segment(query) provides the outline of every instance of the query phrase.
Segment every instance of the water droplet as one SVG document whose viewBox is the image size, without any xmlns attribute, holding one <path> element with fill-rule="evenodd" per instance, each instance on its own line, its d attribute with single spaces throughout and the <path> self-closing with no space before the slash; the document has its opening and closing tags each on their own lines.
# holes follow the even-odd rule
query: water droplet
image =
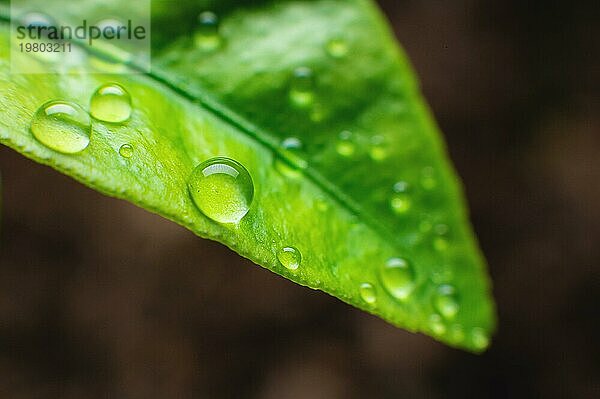
<svg viewBox="0 0 600 399">
<path fill-rule="evenodd" d="M 408 261 L 402 258 L 390 258 L 380 270 L 380 277 L 384 287 L 394 298 L 401 300 L 405 300 L 409 297 L 413 290 L 415 285 L 415 280 L 414 271 Z"/>
<path fill-rule="evenodd" d="M 277 257 L 280 263 L 286 268 L 290 270 L 297 270 L 300 265 L 302 257 L 300 251 L 293 247 L 284 247 L 278 252 Z"/>
<path fill-rule="evenodd" d="M 410 195 L 407 192 L 409 187 L 408 183 L 403 181 L 399 181 L 394 184 L 393 189 L 394 193 L 390 200 L 390 205 L 394 213 L 400 215 L 404 214 L 410 210 L 412 204 Z"/>
<path fill-rule="evenodd" d="M 336 145 L 336 150 L 341 156 L 349 157 L 353 156 L 356 150 L 356 147 L 354 142 L 353 135 L 350 131 L 344 131 L 339 134 L 338 141 Z"/>
<path fill-rule="evenodd" d="M 314 95 L 315 78 L 312 69 L 305 67 L 299 67 L 294 70 L 292 78 L 290 94 L 290 99 L 293 105 L 300 108 L 305 108 L 311 105 L 314 101 L 315 93 Z"/>
<path fill-rule="evenodd" d="M 410 210 L 411 205 L 411 201 L 410 196 L 406 194 L 401 193 L 399 194 L 394 194 L 390 202 L 392 209 L 396 214 L 400 215 L 404 214 Z"/>
<path fill-rule="evenodd" d="M 459 311 L 460 306 L 457 299 L 456 290 L 452 285 L 444 284 L 439 286 L 437 290 L 433 300 L 433 304 L 436 310 L 446 319 L 453 319 Z"/>
<path fill-rule="evenodd" d="M 457 324 L 451 327 L 449 333 L 449 339 L 454 343 L 462 342 L 463 341 L 465 336 L 464 331 L 461 325 Z"/>
<path fill-rule="evenodd" d="M 132 107 L 131 97 L 127 90 L 120 85 L 115 83 L 110 83 L 100 86 L 92 96 L 90 104 L 90 114 L 96 119 L 104 122 L 115 123 L 121 123 L 126 121 L 131 117 Z"/>
<path fill-rule="evenodd" d="M 307 168 L 307 163 L 305 159 L 303 159 L 302 154 L 303 144 L 298 138 L 292 137 L 288 137 L 281 142 L 281 154 L 275 156 L 275 166 L 279 172 L 289 177 L 296 177 L 301 174 L 301 170 Z"/>
<path fill-rule="evenodd" d="M 437 185 L 437 181 L 435 177 L 435 173 L 433 168 L 431 167 L 427 167 L 422 170 L 420 183 L 423 189 L 428 190 L 433 190 Z"/>
<path fill-rule="evenodd" d="M 343 39 L 336 38 L 329 41 L 326 46 L 327 53 L 334 58 L 343 58 L 348 54 L 349 50 L 347 43 Z"/>
<path fill-rule="evenodd" d="M 55 25 L 53 18 L 45 14 L 38 12 L 29 12 L 21 17 L 22 23 L 23 26 L 27 27 L 31 26 L 36 27 L 49 27 Z"/>
<path fill-rule="evenodd" d="M 123 144 L 119 149 L 119 153 L 122 157 L 127 158 L 131 158 L 133 155 L 134 150 L 132 145 L 125 143 L 127 144 Z"/>
<path fill-rule="evenodd" d="M 385 160 L 388 156 L 389 151 L 388 150 L 389 147 L 386 142 L 385 137 L 380 135 L 376 135 L 371 138 L 371 143 L 369 150 L 369 154 L 371 158 L 375 161 L 381 161 Z"/>
<path fill-rule="evenodd" d="M 218 17 L 214 12 L 208 11 L 201 12 L 198 17 L 198 26 L 194 35 L 194 41 L 197 47 L 206 52 L 216 51 L 222 44 L 222 38 L 219 32 L 220 26 L 220 22 Z"/>
<path fill-rule="evenodd" d="M 485 331 L 481 328 L 474 328 L 471 332 L 471 339 L 473 344 L 475 348 L 481 350 L 486 348 L 489 344 L 489 337 Z"/>
<path fill-rule="evenodd" d="M 433 314 L 429 317 L 428 322 L 428 327 L 431 332 L 435 335 L 443 335 L 446 331 L 446 326 L 443 321 L 439 314 Z"/>
<path fill-rule="evenodd" d="M 375 287 L 372 284 L 368 283 L 362 283 L 359 288 L 359 293 L 363 301 L 368 304 L 374 304 L 377 300 Z"/>
<path fill-rule="evenodd" d="M 73 103 L 57 100 L 59 101 L 51 101 L 42 105 L 34 115 L 31 125 L 31 130 L 36 139 L 47 147 L 59 152 L 67 154 L 79 153 L 87 148 L 90 142 L 91 130 L 91 121 L 89 115 L 78 105 Z"/>
<path fill-rule="evenodd" d="M 437 236 L 433 238 L 432 245 L 435 250 L 441 252 L 446 251 L 449 247 L 449 243 L 447 237 L 446 237 L 449 230 L 448 226 L 444 224 L 439 224 L 434 227 L 434 231 Z"/>
<path fill-rule="evenodd" d="M 254 196 L 254 186 L 250 175 L 244 166 L 234 160 L 223 157 L 217 157 L 204 162 L 195 168 L 188 180 L 188 188 L 194 203 L 204 215 L 217 222 L 224 223 L 238 223 L 248 212 Z"/>
</svg>

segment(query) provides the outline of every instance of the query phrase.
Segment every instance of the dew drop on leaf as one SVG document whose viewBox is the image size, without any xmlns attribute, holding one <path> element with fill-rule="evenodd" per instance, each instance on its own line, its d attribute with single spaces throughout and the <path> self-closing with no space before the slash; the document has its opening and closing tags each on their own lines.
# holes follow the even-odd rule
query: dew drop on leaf
<svg viewBox="0 0 600 399">
<path fill-rule="evenodd" d="M 341 155 L 345 157 L 351 157 L 355 154 L 356 148 L 354 141 L 353 134 L 349 131 L 344 131 L 339 134 L 338 141 L 336 145 L 336 151 Z"/>
<path fill-rule="evenodd" d="M 368 283 L 362 283 L 359 288 L 359 292 L 360 296 L 365 303 L 370 304 L 374 304 L 377 300 L 375 287 L 372 284 Z"/>
<path fill-rule="evenodd" d="M 437 181 L 435 177 L 433 168 L 429 167 L 427 167 L 422 170 L 421 175 L 420 183 L 422 188 L 426 190 L 433 190 L 437 185 Z"/>
<path fill-rule="evenodd" d="M 193 171 L 188 180 L 188 188 L 194 203 L 205 216 L 219 223 L 238 223 L 249 211 L 254 195 L 254 187 L 251 176 L 244 166 L 234 160 L 223 157 L 217 157 L 206 161 L 198 165 Z"/>
<path fill-rule="evenodd" d="M 119 84 L 113 83 L 109 83 L 98 88 L 92 96 L 90 102 L 90 114 L 96 119 L 104 122 L 113 123 L 121 123 L 126 121 L 131 117 L 132 109 L 132 102 L 131 97 L 127 90 Z"/>
<path fill-rule="evenodd" d="M 405 300 L 409 297 L 413 290 L 415 285 L 415 278 L 413 268 L 407 260 L 402 258 L 390 258 L 380 269 L 380 278 L 383 285 L 387 292 L 393 297 L 400 300 Z"/>
<path fill-rule="evenodd" d="M 388 145 L 386 142 L 384 137 L 380 135 L 372 136 L 369 150 L 369 154 L 371 158 L 375 161 L 381 161 L 385 160 L 388 156 Z"/>
<path fill-rule="evenodd" d="M 393 211 L 398 215 L 402 215 L 409 211 L 411 206 L 411 200 L 409 194 L 398 193 L 393 195 L 391 201 L 390 199 L 390 204 Z"/>
<path fill-rule="evenodd" d="M 204 11 L 198 15 L 198 24 L 194 36 L 194 41 L 196 46 L 203 51 L 210 52 L 218 49 L 222 44 L 222 38 L 219 31 L 220 25 L 219 17 L 213 11 Z"/>
<path fill-rule="evenodd" d="M 453 342 L 462 342 L 464 339 L 465 334 L 462 326 L 458 324 L 454 324 L 456 325 L 451 326 L 449 333 L 449 339 Z"/>
<path fill-rule="evenodd" d="M 311 106 L 314 101 L 315 95 L 314 91 L 315 87 L 315 81 L 314 74 L 311 68 L 305 67 L 299 67 L 294 70 L 292 78 L 289 96 L 293 105 L 299 108 L 305 108 Z"/>
<path fill-rule="evenodd" d="M 438 287 L 434 296 L 433 303 L 436 310 L 446 319 L 453 319 L 459 311 L 460 307 L 459 303 L 456 296 L 456 289 L 451 285 L 447 284 L 443 284 Z"/>
<path fill-rule="evenodd" d="M 471 338 L 473 345 L 476 349 L 484 349 L 488 346 L 489 342 L 489 337 L 485 331 L 486 330 L 484 330 L 480 328 L 474 328 L 471 332 Z"/>
<path fill-rule="evenodd" d="M 134 150 L 132 145 L 127 143 L 125 144 L 123 144 L 119 149 L 119 153 L 122 157 L 126 158 L 130 158 L 133 156 L 133 152 Z"/>
<path fill-rule="evenodd" d="M 409 187 L 408 183 L 403 181 L 399 181 L 394 184 L 393 189 L 394 192 L 390 200 L 390 205 L 393 212 L 399 215 L 406 214 L 410 209 L 412 204 L 411 197 L 407 192 Z"/>
<path fill-rule="evenodd" d="M 31 123 L 31 130 L 35 138 L 47 147 L 56 151 L 67 154 L 73 154 L 78 153 L 86 149 L 90 143 L 91 129 L 91 121 L 89 115 L 79 105 L 65 101 L 56 100 L 48 102 L 40 107 L 35 114 Z"/>
<path fill-rule="evenodd" d="M 347 55 L 349 50 L 348 45 L 343 39 L 336 38 L 329 41 L 326 46 L 327 53 L 334 58 L 342 58 Z"/>
<path fill-rule="evenodd" d="M 302 156 L 303 143 L 298 138 L 292 137 L 288 137 L 282 141 L 280 148 L 281 148 L 281 155 L 275 155 L 275 166 L 279 172 L 288 177 L 296 177 L 300 175 L 301 170 L 307 168 L 307 162 Z"/>
<path fill-rule="evenodd" d="M 300 267 L 302 257 L 300 251 L 293 247 L 283 247 L 278 251 L 277 257 L 280 263 L 286 268 L 290 270 L 296 270 Z"/>
<path fill-rule="evenodd" d="M 427 324 L 428 328 L 433 334 L 438 336 L 443 335 L 446 331 L 446 326 L 443 321 L 439 314 L 432 314 L 429 318 Z"/>
</svg>

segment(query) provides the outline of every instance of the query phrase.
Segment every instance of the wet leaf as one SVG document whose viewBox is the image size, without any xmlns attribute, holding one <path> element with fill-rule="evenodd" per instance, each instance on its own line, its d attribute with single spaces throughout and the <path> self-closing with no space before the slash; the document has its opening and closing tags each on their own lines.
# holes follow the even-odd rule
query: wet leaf
<svg viewBox="0 0 600 399">
<path fill-rule="evenodd" d="M 376 6 L 365 0 L 273 1 L 269 2 L 206 1 L 173 3 L 157 1 L 153 4 L 153 73 L 136 73 L 136 63 L 118 64 L 119 75 L 78 71 L 53 75 L 10 74 L 9 48 L 0 47 L 0 142 L 34 160 L 50 166 L 109 196 L 122 198 L 183 225 L 200 236 L 221 242 L 241 255 L 297 283 L 326 292 L 408 330 L 424 332 L 451 345 L 479 352 L 487 347 L 496 321 L 484 262 L 470 228 L 460 185 L 448 160 L 444 144 L 422 98 L 414 74 Z M 70 142 L 54 145 L 53 129 L 66 130 L 79 141 L 86 122 L 63 113 L 58 125 L 47 125 L 42 107 L 55 99 L 92 113 L 89 143 L 82 149 Z M 90 104 L 92 96 L 108 83 L 117 83 L 131 99 L 103 109 L 103 97 Z M 88 67 L 100 73 L 111 58 L 114 66 L 120 55 L 107 47 L 87 57 Z M 8 41 L 7 13 L 3 9 L 4 21 L 0 26 L 0 41 Z M 229 174 L 205 181 L 214 172 Z M 45 63 L 32 55 L 27 63 Z M 130 101 L 130 113 L 119 107 Z M 89 2 L 79 4 L 83 11 Z M 251 182 L 244 178 L 247 169 Z"/>
</svg>

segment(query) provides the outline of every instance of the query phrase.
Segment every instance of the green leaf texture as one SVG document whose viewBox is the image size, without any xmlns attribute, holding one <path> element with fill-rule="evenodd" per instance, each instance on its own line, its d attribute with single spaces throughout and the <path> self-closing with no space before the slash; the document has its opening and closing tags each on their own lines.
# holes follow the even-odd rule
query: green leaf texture
<svg viewBox="0 0 600 399">
<path fill-rule="evenodd" d="M 495 325 L 495 313 L 484 262 L 469 225 L 462 190 L 407 60 L 377 7 L 367 0 L 154 2 L 152 14 L 153 72 L 133 74 L 136 64 L 114 64 L 119 56 L 108 47 L 99 54 L 87 54 L 87 61 L 98 73 L 72 71 L 50 75 L 11 74 L 8 43 L 9 24 L 6 9 L 0 31 L 0 142 L 36 161 L 48 165 L 105 194 L 131 202 L 181 224 L 202 237 L 217 240 L 252 261 L 299 284 L 318 289 L 406 329 L 423 332 L 450 345 L 477 352 L 486 349 Z M 102 83 L 117 82 L 131 94 L 134 109 L 130 121 L 115 125 L 92 119 L 91 145 L 80 154 L 60 154 L 37 141 L 29 128 L 34 114 L 43 103 L 58 99 L 70 101 L 89 109 L 91 95 Z M 217 223 L 200 212 L 191 198 L 186 182 L 197 164 L 218 156 L 235 159 L 249 171 L 256 189 L 249 213 L 237 224 Z M 197 14 L 209 9 L 221 18 L 216 38 L 198 36 Z M 276 255 L 285 247 L 295 247 L 302 256 L 298 269 L 285 268 Z M 90 1 L 80 3 L 81 14 L 100 13 Z M 134 147 L 130 159 L 118 154 L 123 143 Z M 207 50 L 203 40 L 215 39 L 219 43 Z M 106 67 L 121 69 L 119 74 L 102 74 Z M 33 56 L 26 61 L 33 64 L 47 62 Z"/>
</svg>

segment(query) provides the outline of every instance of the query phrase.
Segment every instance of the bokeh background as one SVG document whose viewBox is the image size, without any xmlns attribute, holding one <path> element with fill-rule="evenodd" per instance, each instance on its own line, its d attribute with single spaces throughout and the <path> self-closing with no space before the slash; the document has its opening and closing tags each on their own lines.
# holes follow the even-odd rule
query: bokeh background
<svg viewBox="0 0 600 399">
<path fill-rule="evenodd" d="M 246 261 L 217 243 L 200 239 L 184 229 L 126 203 L 102 196 L 49 169 L 31 162 L 4 147 L 0 148 L 0 169 L 3 174 L 3 204 L 0 249 L 0 397 L 15 399 L 46 398 L 258 398 L 262 399 L 407 398 L 600 398 L 598 329 L 600 238 L 600 41 L 597 1 L 381 0 L 381 4 L 420 75 L 424 91 L 445 134 L 452 157 L 465 184 L 476 232 L 489 262 L 501 324 L 490 350 L 480 357 L 447 347 L 426 337 L 405 332 L 322 293 L 303 288 Z"/>
</svg>

